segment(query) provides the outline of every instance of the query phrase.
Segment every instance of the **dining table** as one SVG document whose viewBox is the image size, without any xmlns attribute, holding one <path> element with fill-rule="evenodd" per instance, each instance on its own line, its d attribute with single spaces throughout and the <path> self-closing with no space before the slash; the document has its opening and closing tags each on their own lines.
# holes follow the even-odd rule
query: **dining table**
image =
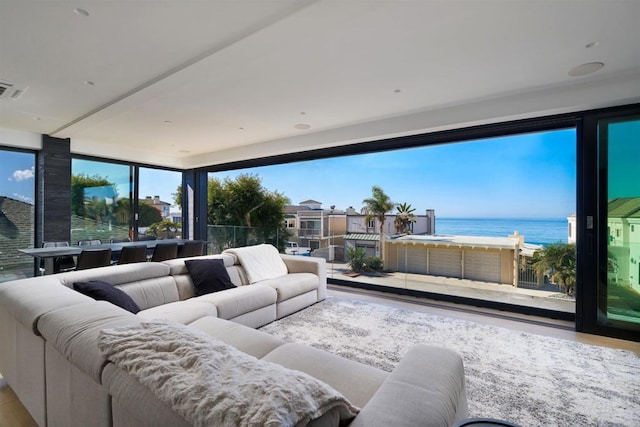
<svg viewBox="0 0 640 427">
<path fill-rule="evenodd" d="M 157 244 L 177 243 L 179 248 L 184 245 L 185 239 L 161 239 L 157 240 L 148 240 L 128 242 L 105 243 L 93 245 L 86 245 L 76 246 L 78 245 L 40 248 L 30 248 L 18 249 L 19 252 L 29 255 L 35 258 L 44 260 L 44 274 L 50 274 L 54 273 L 54 259 L 58 257 L 67 256 L 78 256 L 83 250 L 106 249 L 111 249 L 114 254 L 118 253 L 126 246 L 146 246 L 148 251 L 152 251 Z"/>
</svg>

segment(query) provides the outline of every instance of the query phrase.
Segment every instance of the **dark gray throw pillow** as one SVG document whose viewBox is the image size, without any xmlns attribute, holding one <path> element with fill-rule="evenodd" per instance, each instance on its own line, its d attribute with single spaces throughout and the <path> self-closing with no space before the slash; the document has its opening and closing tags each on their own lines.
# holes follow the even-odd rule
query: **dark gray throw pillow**
<svg viewBox="0 0 640 427">
<path fill-rule="evenodd" d="M 88 281 L 84 282 L 75 282 L 72 287 L 79 292 L 97 300 L 107 301 L 115 305 L 135 314 L 139 312 L 140 308 L 131 297 L 121 290 L 106 282 L 100 281 Z"/>
<path fill-rule="evenodd" d="M 195 295 L 199 296 L 227 289 L 232 289 L 236 287 L 232 282 L 222 259 L 217 259 L 201 259 L 185 260 L 185 264 L 188 270 L 195 288 Z"/>
</svg>

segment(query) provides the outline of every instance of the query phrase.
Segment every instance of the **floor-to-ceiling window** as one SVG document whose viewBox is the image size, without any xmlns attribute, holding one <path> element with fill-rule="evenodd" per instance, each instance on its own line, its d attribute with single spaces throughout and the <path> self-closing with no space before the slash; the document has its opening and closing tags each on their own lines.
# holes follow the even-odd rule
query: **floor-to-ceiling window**
<svg viewBox="0 0 640 427">
<path fill-rule="evenodd" d="M 210 222 L 209 239 L 218 243 L 219 248 L 267 241 L 278 245 L 283 252 L 324 257 L 328 262 L 328 277 L 335 282 L 375 286 L 486 301 L 572 314 L 575 310 L 575 277 L 576 133 L 574 127 L 536 132 L 515 133 L 505 136 L 462 140 L 456 143 L 454 137 L 445 144 L 427 145 L 393 150 L 388 147 L 372 152 L 209 173 Z M 247 230 L 260 219 L 260 212 L 268 214 L 264 200 L 279 199 L 283 205 L 283 217 L 270 234 L 263 232 L 250 234 Z M 257 197 L 242 204 L 246 211 L 225 210 L 242 192 L 243 185 L 256 193 Z M 368 201 L 383 195 L 390 205 L 382 217 Z"/>
<path fill-rule="evenodd" d="M 13 150 L 2 148 L 0 152 L 0 281 L 4 281 L 33 276 L 33 258 L 22 254 L 18 250 L 22 248 L 32 248 L 34 243 L 35 163 L 35 154 L 31 152 Z"/>
</svg>

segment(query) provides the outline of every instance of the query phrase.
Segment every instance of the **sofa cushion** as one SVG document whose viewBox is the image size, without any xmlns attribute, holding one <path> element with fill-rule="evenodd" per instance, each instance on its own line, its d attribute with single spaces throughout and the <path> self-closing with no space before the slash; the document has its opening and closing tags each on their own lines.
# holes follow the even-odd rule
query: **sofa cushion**
<svg viewBox="0 0 640 427">
<path fill-rule="evenodd" d="M 223 253 L 229 253 L 235 255 L 244 269 L 248 279 L 251 284 L 264 280 L 271 279 L 288 274 L 288 270 L 278 251 L 273 245 L 265 244 L 250 246 L 231 249 L 227 249 Z"/>
<path fill-rule="evenodd" d="M 188 325 L 189 328 L 193 328 L 201 331 L 240 350 L 257 358 L 261 358 L 279 346 L 286 343 L 281 339 L 261 331 L 230 321 L 213 317 L 203 317 Z"/>
<path fill-rule="evenodd" d="M 231 281 L 223 260 L 219 259 L 186 259 L 185 264 L 191 277 L 195 291 L 195 296 L 199 296 L 223 290 L 236 288 Z"/>
<path fill-rule="evenodd" d="M 109 302 L 130 312 L 134 313 L 138 313 L 140 309 L 133 299 L 124 292 L 105 282 L 96 280 L 92 280 L 88 281 L 82 281 L 73 283 L 73 288 L 77 291 L 93 298 L 97 300 L 101 300 Z"/>
<path fill-rule="evenodd" d="M 363 408 L 377 391 L 388 375 L 386 372 L 327 352 L 319 349 L 296 343 L 288 343 L 278 347 L 264 357 L 263 360 L 279 364 L 288 368 L 304 372 L 328 384 L 341 393 L 356 406 Z"/>
<path fill-rule="evenodd" d="M 239 316 L 271 305 L 275 306 L 277 298 L 277 292 L 271 287 L 259 285 L 250 285 L 209 294 L 194 298 L 194 300 L 212 303 L 216 306 L 218 313 L 218 317 L 225 319 L 232 319 Z"/>
<path fill-rule="evenodd" d="M 214 304 L 194 300 L 179 301 L 161 305 L 140 311 L 137 315 L 145 319 L 162 319 L 171 320 L 183 324 L 189 324 L 205 316 L 217 316 L 217 310 Z"/>
<path fill-rule="evenodd" d="M 292 273 L 272 279 L 262 281 L 258 284 L 269 286 L 275 289 L 278 295 L 277 300 L 279 302 L 284 301 L 297 296 L 317 289 L 319 285 L 318 277 L 314 274 L 310 273 Z"/>
</svg>

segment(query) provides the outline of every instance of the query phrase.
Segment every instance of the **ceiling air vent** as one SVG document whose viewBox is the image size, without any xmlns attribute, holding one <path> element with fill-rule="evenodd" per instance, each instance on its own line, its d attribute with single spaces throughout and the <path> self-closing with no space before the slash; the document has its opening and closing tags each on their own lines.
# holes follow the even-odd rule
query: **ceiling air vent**
<svg viewBox="0 0 640 427">
<path fill-rule="evenodd" d="M 27 87 L 19 87 L 16 85 L 5 80 L 0 80 L 0 99 L 11 99 L 16 100 L 26 91 Z"/>
</svg>

